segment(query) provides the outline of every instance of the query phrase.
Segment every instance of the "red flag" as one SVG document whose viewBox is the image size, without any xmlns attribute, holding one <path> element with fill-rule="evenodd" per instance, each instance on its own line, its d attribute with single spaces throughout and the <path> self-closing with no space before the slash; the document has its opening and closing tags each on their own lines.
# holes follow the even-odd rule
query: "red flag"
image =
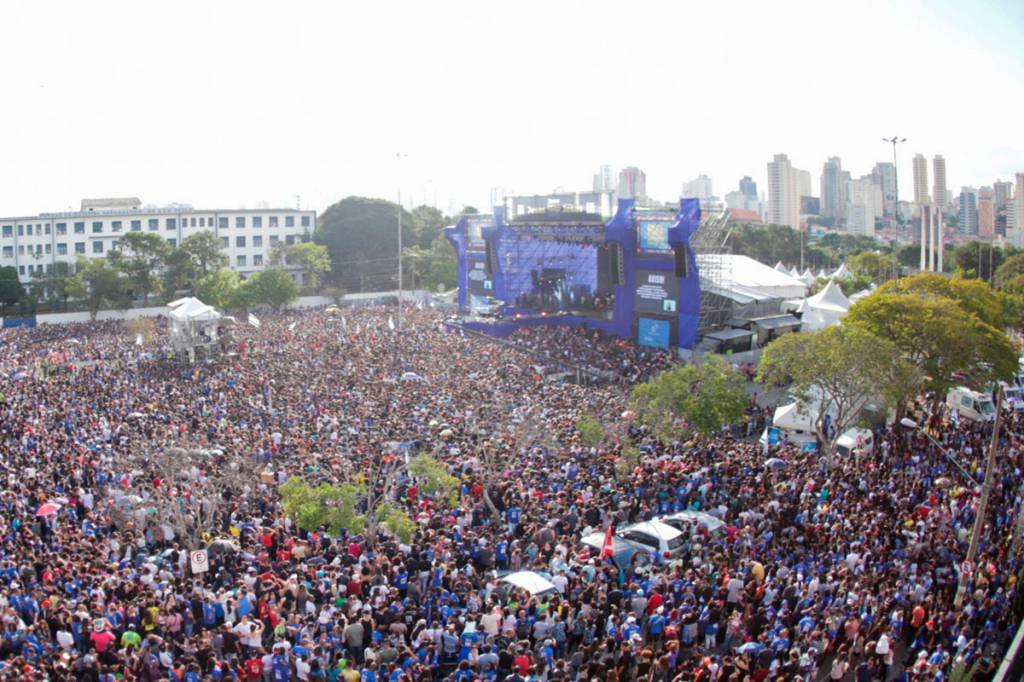
<svg viewBox="0 0 1024 682">
<path fill-rule="evenodd" d="M 600 555 L 601 559 L 613 557 L 613 529 L 612 524 L 609 523 L 606 532 L 605 537 Z"/>
</svg>

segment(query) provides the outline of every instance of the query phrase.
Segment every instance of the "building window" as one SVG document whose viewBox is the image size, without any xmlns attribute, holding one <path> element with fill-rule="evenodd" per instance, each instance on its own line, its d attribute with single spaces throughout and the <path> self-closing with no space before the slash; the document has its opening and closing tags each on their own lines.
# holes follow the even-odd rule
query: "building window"
<svg viewBox="0 0 1024 682">
<path fill-rule="evenodd" d="M 44 227 L 45 232 L 46 236 L 51 234 L 51 225 L 47 223 Z"/>
<path fill-rule="evenodd" d="M 286 238 L 286 244 L 289 245 L 293 245 L 295 242 L 295 235 L 287 235 Z"/>
<path fill-rule="evenodd" d="M 148 221 L 148 228 L 150 231 L 154 231 L 158 230 L 158 219 L 154 218 L 150 218 Z"/>
<path fill-rule="evenodd" d="M 96 221 L 92 223 L 92 233 L 95 234 L 102 233 L 102 229 L 103 225 L 102 221 Z"/>
<path fill-rule="evenodd" d="M 262 247 L 263 245 L 262 240 L 262 236 L 254 236 L 253 239 L 253 247 Z"/>
<path fill-rule="evenodd" d="M 41 244 L 37 244 L 35 248 L 35 255 L 37 256 L 41 256 L 43 251 L 42 246 Z"/>
<path fill-rule="evenodd" d="M 229 238 L 227 237 L 223 237 L 221 238 L 222 244 L 222 248 L 227 249 L 229 248 Z"/>
<path fill-rule="evenodd" d="M 102 241 L 92 241 L 92 252 L 95 254 L 102 254 L 104 251 L 104 246 Z"/>
<path fill-rule="evenodd" d="M 237 236 L 236 239 L 236 247 L 243 248 L 246 246 L 246 237 L 244 236 Z"/>
<path fill-rule="evenodd" d="M 24 276 L 25 274 L 25 265 L 24 267 L 23 265 L 18 267 L 18 271 L 20 276 Z"/>
<path fill-rule="evenodd" d="M 85 234 L 85 222 L 74 222 L 74 234 Z"/>
<path fill-rule="evenodd" d="M 62 256 L 67 255 L 68 248 L 66 243 L 57 243 L 57 254 Z"/>
<path fill-rule="evenodd" d="M 75 254 L 86 254 L 86 246 L 85 242 L 75 242 Z"/>
<path fill-rule="evenodd" d="M 177 240 L 173 238 L 167 240 L 168 243 L 171 248 L 175 248 L 177 245 Z"/>
<path fill-rule="evenodd" d="M 268 224 L 269 227 L 274 228 L 278 227 L 278 216 L 269 216 L 268 219 L 269 223 Z"/>
<path fill-rule="evenodd" d="M 131 231 L 136 232 L 141 231 L 141 220 L 132 220 L 130 224 L 131 227 Z"/>
<path fill-rule="evenodd" d="M 262 228 L 262 216 L 253 216 L 252 221 L 252 228 Z"/>
<path fill-rule="evenodd" d="M 110 245 L 110 250 L 114 251 L 118 250 L 119 244 L 119 240 L 112 240 L 111 244 Z"/>
<path fill-rule="evenodd" d="M 218 224 L 219 228 L 228 228 L 228 218 L 226 217 L 219 217 L 218 220 Z"/>
<path fill-rule="evenodd" d="M 206 223 L 206 218 L 204 217 L 200 217 L 199 220 L 199 227 L 205 227 Z"/>
<path fill-rule="evenodd" d="M 244 216 L 236 216 L 235 227 L 237 228 L 244 228 L 246 225 Z"/>
<path fill-rule="evenodd" d="M 197 219 L 194 217 L 193 216 L 190 220 L 190 226 L 192 227 L 196 227 L 197 225 Z"/>
<path fill-rule="evenodd" d="M 253 266 L 263 266 L 263 254 L 257 254 L 253 256 Z"/>
<path fill-rule="evenodd" d="M 115 232 L 120 232 L 122 228 L 122 221 L 112 221 L 112 231 Z"/>
<path fill-rule="evenodd" d="M 67 235 L 67 223 L 56 223 L 56 235 Z"/>
<path fill-rule="evenodd" d="M 25 255 L 25 249 L 24 245 L 19 245 L 18 247 L 18 251 L 19 255 Z"/>
<path fill-rule="evenodd" d="M 51 254 L 51 244 L 47 243 L 44 250 L 46 255 L 47 254 Z"/>
<path fill-rule="evenodd" d="M 177 223 L 175 218 L 166 218 L 166 230 L 172 230 L 176 229 Z"/>
<path fill-rule="evenodd" d="M 7 238 L 13 238 L 13 225 L 3 225 L 2 228 L 2 237 Z"/>
<path fill-rule="evenodd" d="M 279 236 L 275 235 L 271 235 L 270 238 L 270 244 L 272 245 L 277 244 L 280 240 Z"/>
<path fill-rule="evenodd" d="M 18 224 L 17 229 L 18 236 L 24 236 L 25 233 L 23 225 L 19 225 Z"/>
<path fill-rule="evenodd" d="M 246 265 L 246 256 L 244 255 L 238 255 L 236 258 L 236 265 L 239 267 L 245 267 Z"/>
<path fill-rule="evenodd" d="M 3 258 L 10 259 L 14 257 L 13 246 L 3 246 Z"/>
<path fill-rule="evenodd" d="M 301 225 L 304 227 L 309 227 L 310 225 L 310 216 L 308 215 L 305 215 L 301 216 Z"/>
<path fill-rule="evenodd" d="M 294 216 L 290 215 L 289 215 L 285 217 L 285 227 L 294 227 Z"/>
</svg>

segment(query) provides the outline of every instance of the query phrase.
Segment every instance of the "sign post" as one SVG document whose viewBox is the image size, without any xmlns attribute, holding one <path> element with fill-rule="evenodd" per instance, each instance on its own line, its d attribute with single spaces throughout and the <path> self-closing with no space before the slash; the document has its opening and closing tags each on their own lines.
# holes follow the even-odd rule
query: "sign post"
<svg viewBox="0 0 1024 682">
<path fill-rule="evenodd" d="M 190 560 L 192 573 L 195 574 L 207 572 L 209 569 L 208 557 L 207 550 L 203 549 L 190 552 Z"/>
</svg>

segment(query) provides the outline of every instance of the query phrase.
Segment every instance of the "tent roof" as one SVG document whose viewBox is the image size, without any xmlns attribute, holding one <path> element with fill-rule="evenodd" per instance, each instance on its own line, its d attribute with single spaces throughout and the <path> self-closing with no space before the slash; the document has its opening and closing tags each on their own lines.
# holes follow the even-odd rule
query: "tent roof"
<svg viewBox="0 0 1024 682">
<path fill-rule="evenodd" d="M 841 288 L 836 284 L 834 280 L 830 280 L 822 290 L 807 300 L 810 306 L 813 308 L 838 312 L 846 312 L 850 306 L 850 302 L 842 292 Z"/>
<path fill-rule="evenodd" d="M 853 294 L 849 297 L 850 303 L 856 302 L 864 298 L 872 293 L 871 289 L 864 289 Z"/>
<path fill-rule="evenodd" d="M 533 595 L 543 594 L 557 591 L 556 587 L 551 581 L 532 571 L 519 571 L 503 576 L 500 580 L 511 584 L 518 588 L 525 589 Z"/>
<path fill-rule="evenodd" d="M 773 417 L 773 426 L 784 429 L 795 429 L 809 432 L 813 431 L 813 415 L 807 410 L 797 401 L 789 404 L 779 406 L 776 410 Z"/>
<path fill-rule="evenodd" d="M 697 256 L 698 266 L 705 271 L 711 271 L 711 258 L 715 258 L 714 269 L 718 271 L 718 281 L 713 283 L 723 288 L 751 290 L 774 297 L 783 298 L 791 298 L 806 295 L 806 285 L 800 280 L 776 270 L 747 256 L 731 254 L 712 256 Z"/>
<path fill-rule="evenodd" d="M 203 303 L 197 298 L 191 297 L 186 299 L 180 299 L 174 302 L 176 304 L 171 310 L 170 315 L 171 319 L 179 322 L 192 321 L 201 321 L 216 320 L 222 317 L 213 307 Z"/>
<path fill-rule="evenodd" d="M 850 276 L 850 271 L 846 267 L 844 262 L 839 267 L 831 276 L 833 278 L 841 278 Z"/>
</svg>

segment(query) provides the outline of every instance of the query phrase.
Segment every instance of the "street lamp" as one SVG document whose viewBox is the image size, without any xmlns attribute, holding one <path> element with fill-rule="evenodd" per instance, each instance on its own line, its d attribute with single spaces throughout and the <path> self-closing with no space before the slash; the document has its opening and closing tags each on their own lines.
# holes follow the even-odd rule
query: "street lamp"
<svg viewBox="0 0 1024 682">
<path fill-rule="evenodd" d="M 897 223 L 901 223 L 898 201 L 898 172 L 897 163 L 896 144 L 907 142 L 906 138 L 902 138 L 898 136 L 894 136 L 891 138 L 882 138 L 882 141 L 888 143 L 892 144 L 893 149 L 894 171 L 894 208 L 896 215 Z"/>
<path fill-rule="evenodd" d="M 398 179 L 397 198 L 397 215 L 398 249 L 398 295 L 397 318 L 397 328 L 400 332 L 402 325 L 402 306 L 403 290 L 402 225 L 401 182 L 400 176 Z M 403 153 L 396 153 L 395 157 L 398 162 L 409 157 Z"/>
<path fill-rule="evenodd" d="M 914 420 L 905 417 L 900 420 L 900 424 L 906 428 L 918 431 L 926 436 L 955 467 L 968 479 L 976 486 L 981 485 L 950 453 L 949 449 L 932 436 L 926 431 Z"/>
</svg>

